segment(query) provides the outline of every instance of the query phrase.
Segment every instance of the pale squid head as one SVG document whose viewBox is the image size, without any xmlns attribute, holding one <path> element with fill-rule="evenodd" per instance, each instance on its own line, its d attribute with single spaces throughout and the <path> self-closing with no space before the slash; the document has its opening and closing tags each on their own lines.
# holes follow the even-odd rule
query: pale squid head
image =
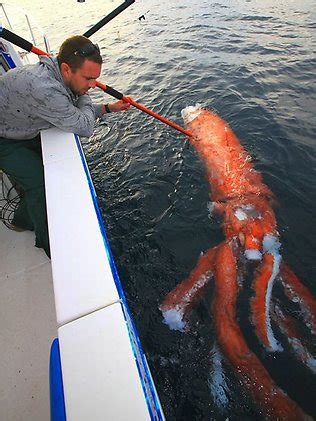
<svg viewBox="0 0 316 421">
<path fill-rule="evenodd" d="M 195 118 L 199 116 L 203 109 L 201 105 L 199 104 L 194 105 L 196 106 L 188 106 L 181 111 L 181 115 L 186 126 L 187 125 L 192 122 Z"/>
</svg>

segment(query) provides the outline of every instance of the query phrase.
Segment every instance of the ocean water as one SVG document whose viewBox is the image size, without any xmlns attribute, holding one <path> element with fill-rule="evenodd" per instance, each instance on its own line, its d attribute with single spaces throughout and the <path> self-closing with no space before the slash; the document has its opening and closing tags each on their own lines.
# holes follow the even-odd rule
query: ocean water
<svg viewBox="0 0 316 421">
<path fill-rule="evenodd" d="M 275 2 L 270 0 L 208 1 L 204 0 L 160 1 L 147 0 L 138 2 L 90 38 L 100 45 L 104 61 L 101 80 L 157 112 L 182 125 L 181 111 L 185 106 L 199 103 L 216 111 L 231 125 L 277 199 L 275 210 L 282 244 L 281 255 L 315 296 L 316 148 L 315 144 L 316 132 L 316 6 L 313 0 Z M 99 122 L 92 138 L 82 140 L 119 274 L 138 328 L 144 349 L 168 420 L 263 419 L 258 409 L 241 386 L 228 363 L 217 348 L 211 309 L 213 291 L 211 287 L 193 313 L 188 333 L 172 331 L 165 324 L 158 308 L 165 295 L 189 274 L 201 253 L 219 243 L 224 238 L 220 222 L 209 215 L 209 191 L 200 159 L 182 134 L 134 109 L 121 114 L 109 115 Z M 54 51 L 67 36 L 85 32 L 92 24 L 118 5 L 119 1 L 86 0 L 84 4 L 59 0 L 49 3 L 38 0 L 20 0 L 19 5 L 30 11 L 49 36 Z M 274 380 L 309 414 L 316 416 L 315 390 L 316 386 L 315 376 L 296 361 L 289 349 L 280 354 L 266 354 L 255 338 L 249 319 L 249 305 L 241 303 L 238 313 L 240 324 L 250 346 L 268 369 Z M 109 102 L 111 98 L 96 90 L 92 94 L 96 101 Z M 249 302 L 251 291 L 251 278 L 248 283 L 249 294 L 244 297 Z M 273 292 L 285 300 L 277 286 Z M 288 311 L 295 315 L 297 308 L 291 305 Z M 316 345 L 310 337 L 311 347 L 315 354 Z M 284 342 L 282 335 L 276 328 L 277 337 Z M 145 13 L 145 21 L 137 19 Z"/>
</svg>

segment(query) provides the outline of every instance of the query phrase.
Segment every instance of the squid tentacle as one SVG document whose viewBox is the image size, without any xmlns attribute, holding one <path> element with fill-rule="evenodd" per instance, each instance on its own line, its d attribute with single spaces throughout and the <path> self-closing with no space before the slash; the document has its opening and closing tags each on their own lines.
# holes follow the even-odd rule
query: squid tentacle
<svg viewBox="0 0 316 421">
<path fill-rule="evenodd" d="M 275 253 L 265 253 L 262 261 L 256 275 L 253 286 L 255 294 L 251 301 L 252 322 L 253 322 L 258 339 L 260 340 L 265 347 L 267 351 L 274 352 L 283 350 L 281 346 L 274 336 L 271 325 L 270 314 L 270 306 L 273 284 L 279 272 L 280 260 L 280 255 Z"/>
<path fill-rule="evenodd" d="M 297 324 L 296 320 L 291 316 L 283 312 L 278 304 L 274 303 L 273 308 L 271 315 L 283 335 L 286 339 L 290 347 L 291 351 L 297 359 L 313 373 L 316 374 L 316 359 L 309 350 L 307 345 L 301 340 L 301 336 L 298 331 L 296 324 Z"/>
<path fill-rule="evenodd" d="M 277 386 L 272 379 L 269 374 L 255 354 L 250 350 L 243 336 L 236 317 L 236 303 L 238 291 L 236 258 L 234 255 L 231 242 L 225 242 L 218 250 L 215 261 L 215 295 L 213 305 L 213 312 L 218 342 L 224 354 L 234 368 L 244 386 L 249 392 L 268 419 L 291 420 L 296 420 L 308 419 L 308 415 Z"/>
<path fill-rule="evenodd" d="M 187 320 L 191 312 L 192 308 L 200 299 L 213 276 L 214 262 L 218 246 L 210 249 L 200 257 L 195 268 L 191 272 L 188 277 L 179 284 L 170 292 L 167 295 L 159 308 L 162 312 L 166 323 L 173 330 L 178 330 L 182 331 L 187 329 L 185 321 Z"/>
<path fill-rule="evenodd" d="M 312 335 L 316 335 L 316 300 L 311 293 L 302 283 L 299 279 L 287 264 L 282 264 L 281 269 L 282 284 L 284 288 L 285 293 L 288 297 L 292 301 L 297 303 L 300 307 L 302 312 L 302 316 L 306 325 L 311 331 Z"/>
</svg>

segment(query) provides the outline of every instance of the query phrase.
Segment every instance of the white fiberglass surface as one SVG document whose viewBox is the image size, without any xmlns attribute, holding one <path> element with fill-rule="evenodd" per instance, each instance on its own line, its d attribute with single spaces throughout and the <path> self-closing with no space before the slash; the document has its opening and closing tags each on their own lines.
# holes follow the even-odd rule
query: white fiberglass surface
<svg viewBox="0 0 316 421">
<path fill-rule="evenodd" d="M 30 232 L 17 233 L 9 230 L 0 222 L 0 356 L 0 419 L 14 421 L 45 420 L 49 419 L 49 401 L 48 378 L 49 351 L 52 339 L 56 336 L 56 320 L 50 262 L 43 251 L 34 247 L 34 234 Z"/>
</svg>

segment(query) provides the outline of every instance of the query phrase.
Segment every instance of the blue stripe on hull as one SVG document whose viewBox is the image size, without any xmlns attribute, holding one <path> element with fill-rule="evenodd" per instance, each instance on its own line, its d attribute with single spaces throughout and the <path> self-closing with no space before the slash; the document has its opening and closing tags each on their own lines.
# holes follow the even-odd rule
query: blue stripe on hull
<svg viewBox="0 0 316 421">
<path fill-rule="evenodd" d="M 79 136 L 75 134 L 76 141 L 86 175 L 95 209 L 103 239 L 105 247 L 109 260 L 113 276 L 120 298 L 122 304 L 123 312 L 126 321 L 130 339 L 138 370 L 147 404 L 150 416 L 152 421 L 160 421 L 164 420 L 163 412 L 159 400 L 150 371 L 148 365 L 147 360 L 142 348 L 137 330 L 131 314 L 119 277 L 107 237 L 106 231 L 98 204 L 98 202 L 95 190 L 80 141 Z"/>
<path fill-rule="evenodd" d="M 51 347 L 50 360 L 49 375 L 50 397 L 50 407 L 51 421 L 66 421 L 66 417 L 63 386 L 61 364 L 60 357 L 59 342 L 57 338 L 53 342 Z"/>
</svg>

